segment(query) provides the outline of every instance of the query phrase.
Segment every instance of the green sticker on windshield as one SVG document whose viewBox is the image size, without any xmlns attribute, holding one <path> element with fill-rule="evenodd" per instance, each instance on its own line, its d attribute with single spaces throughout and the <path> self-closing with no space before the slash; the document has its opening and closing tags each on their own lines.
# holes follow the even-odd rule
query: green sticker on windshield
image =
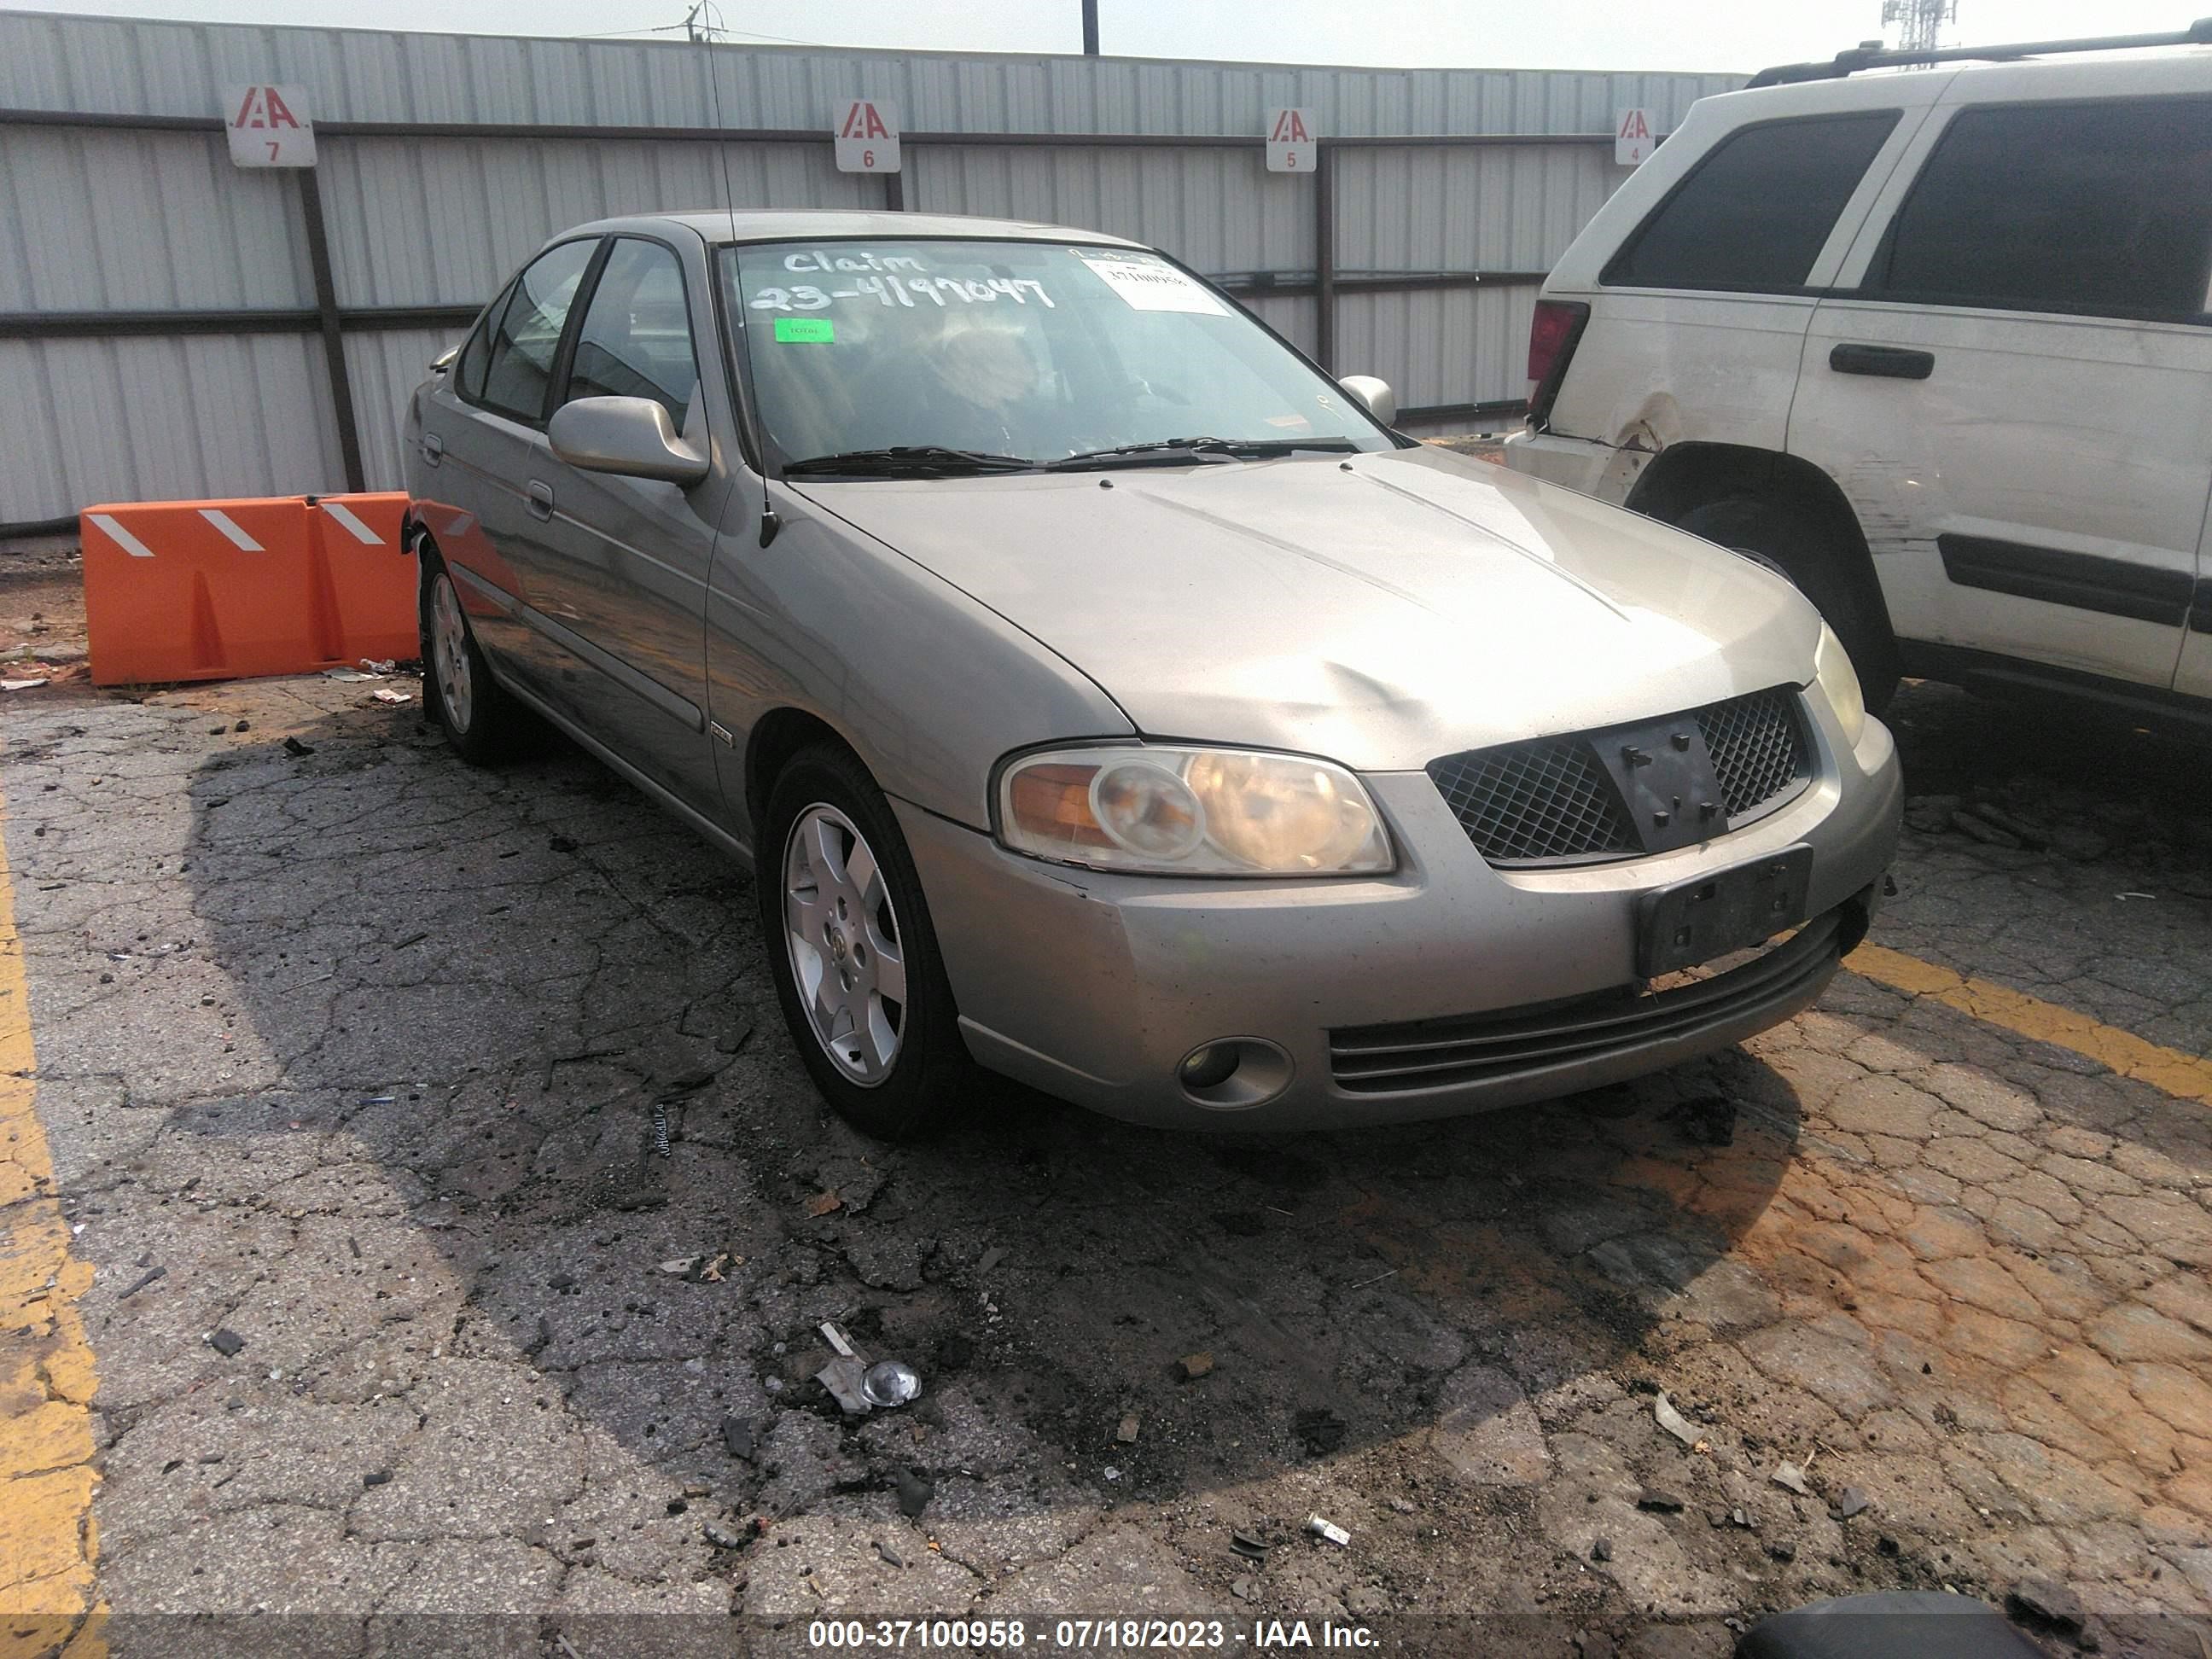
<svg viewBox="0 0 2212 1659">
<path fill-rule="evenodd" d="M 775 319 L 774 336 L 778 343 L 833 343 L 835 338 L 835 325 L 830 319 L 781 317 Z"/>
</svg>

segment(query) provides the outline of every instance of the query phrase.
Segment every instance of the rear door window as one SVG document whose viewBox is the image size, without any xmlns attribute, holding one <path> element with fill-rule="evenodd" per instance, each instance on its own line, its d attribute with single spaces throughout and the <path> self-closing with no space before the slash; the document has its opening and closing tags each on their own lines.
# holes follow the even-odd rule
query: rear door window
<svg viewBox="0 0 2212 1659">
<path fill-rule="evenodd" d="M 1866 288 L 1884 296 L 1934 304 L 2202 322 L 2212 280 L 2212 98 L 2159 98 L 2078 105 L 2042 104 L 1968 108 L 1955 115 L 1899 210 L 1868 276 Z"/>
<path fill-rule="evenodd" d="M 1742 128 L 1719 143 L 1643 223 L 1607 266 L 1600 279 L 1608 286 L 1785 293 L 1802 288 L 1838 216 L 1900 116 L 1896 109 L 1764 123 Z"/>
<path fill-rule="evenodd" d="M 532 425 L 543 422 L 554 360 L 576 290 L 599 245 L 595 239 L 586 239 L 550 248 L 524 270 L 491 335 L 490 354 L 480 400 L 496 410 Z"/>
</svg>

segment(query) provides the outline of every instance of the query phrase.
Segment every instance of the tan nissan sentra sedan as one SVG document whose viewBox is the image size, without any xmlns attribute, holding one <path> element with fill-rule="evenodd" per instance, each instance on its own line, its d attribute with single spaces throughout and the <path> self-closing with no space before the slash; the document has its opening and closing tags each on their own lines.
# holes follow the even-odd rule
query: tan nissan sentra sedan
<svg viewBox="0 0 2212 1659">
<path fill-rule="evenodd" d="M 813 1079 L 842 1113 L 879 1134 L 918 1131 L 958 1103 L 975 1063 L 1118 1117 L 1193 1127 L 1351 1127 L 1517 1104 L 1636 1075 L 1734 1042 L 1807 1006 L 1866 931 L 1896 838 L 1900 791 L 1891 735 L 1865 712 L 1850 662 L 1808 602 L 1760 563 L 1637 516 L 1395 435 L 1390 389 L 1373 380 L 1333 380 L 1239 307 L 1164 256 L 1114 238 L 1030 224 L 904 214 L 699 213 L 607 221 L 562 234 L 531 259 L 412 398 L 404 434 L 431 699 L 456 750 L 484 761 L 538 715 L 755 870 L 783 1011 Z"/>
</svg>

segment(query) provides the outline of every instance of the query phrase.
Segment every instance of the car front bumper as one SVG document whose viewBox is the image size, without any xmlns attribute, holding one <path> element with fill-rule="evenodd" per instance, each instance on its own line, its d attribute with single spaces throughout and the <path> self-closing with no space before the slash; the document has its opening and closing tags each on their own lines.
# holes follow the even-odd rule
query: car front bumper
<svg viewBox="0 0 2212 1659">
<path fill-rule="evenodd" d="M 1762 820 L 1696 848 L 1577 867 L 1498 871 L 1483 861 L 1425 772 L 1365 775 L 1401 854 L 1389 877 L 1231 882 L 1137 877 L 1061 866 L 1008 853 L 988 836 L 898 802 L 971 1053 L 984 1066 L 1108 1115 L 1153 1124 L 1217 1129 L 1328 1128 L 1450 1115 L 1554 1097 L 1678 1064 L 1779 1023 L 1812 1002 L 1866 926 L 1897 841 L 1902 794 L 1891 736 L 1874 720 L 1851 749 L 1816 686 L 1805 694 L 1820 751 L 1814 780 L 1796 800 Z M 1801 844 L 1813 848 L 1808 925 L 1795 945 L 1777 946 L 1720 991 L 1668 1002 L 1634 1000 L 1637 900 L 1645 892 Z M 1289 1057 L 1288 1084 L 1263 1103 L 1234 1109 L 1203 1103 L 1178 1081 L 1177 1066 L 1199 1045 L 1235 1037 L 1264 1039 Z M 1382 1088 L 1360 1079 L 1356 1050 L 1434 1044 L 1486 1059 Z"/>
</svg>

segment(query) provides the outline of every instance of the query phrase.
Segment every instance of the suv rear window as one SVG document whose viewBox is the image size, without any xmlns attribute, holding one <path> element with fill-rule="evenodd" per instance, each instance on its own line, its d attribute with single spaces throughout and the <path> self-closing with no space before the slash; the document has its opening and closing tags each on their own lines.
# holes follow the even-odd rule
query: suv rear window
<svg viewBox="0 0 2212 1659">
<path fill-rule="evenodd" d="M 2032 105 L 1970 108 L 1955 116 L 1902 207 L 1868 278 L 1867 287 L 1886 295 L 1932 303 L 2142 318 L 2193 319 L 2205 315 L 2212 276 L 2212 99 L 2163 97 L 2091 105 Z"/>
<path fill-rule="evenodd" d="M 1600 280 L 1607 285 L 1684 289 L 1787 291 L 1802 288 L 1842 210 L 1900 116 L 1896 109 L 1771 122 L 1741 128 L 1717 144 L 1643 223 L 1604 270 Z"/>
</svg>

